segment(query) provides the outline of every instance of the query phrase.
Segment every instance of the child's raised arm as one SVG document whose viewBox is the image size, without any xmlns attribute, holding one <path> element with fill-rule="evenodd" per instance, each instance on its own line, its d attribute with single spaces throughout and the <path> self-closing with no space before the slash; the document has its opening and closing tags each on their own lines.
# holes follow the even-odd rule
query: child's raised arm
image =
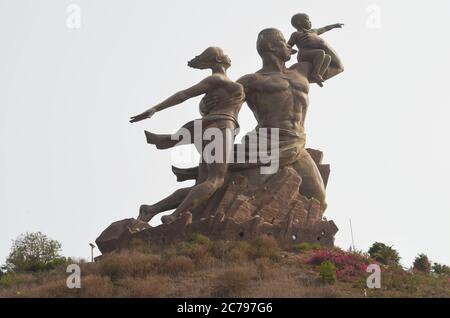
<svg viewBox="0 0 450 318">
<path fill-rule="evenodd" d="M 312 31 L 318 35 L 320 35 L 326 32 L 336 28 L 343 28 L 341 27 L 345 24 L 339 23 L 330 25 L 320 28 L 316 29 L 312 29 Z"/>
</svg>

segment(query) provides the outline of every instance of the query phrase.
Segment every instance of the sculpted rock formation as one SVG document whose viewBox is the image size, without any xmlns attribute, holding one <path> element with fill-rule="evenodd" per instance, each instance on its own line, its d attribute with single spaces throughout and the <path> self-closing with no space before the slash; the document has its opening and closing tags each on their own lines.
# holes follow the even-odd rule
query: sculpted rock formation
<svg viewBox="0 0 450 318">
<path fill-rule="evenodd" d="M 271 236 L 276 239 L 280 246 L 288 247 L 300 242 L 317 243 L 326 246 L 333 246 L 334 236 L 338 230 L 334 222 L 322 219 L 322 212 L 319 201 L 313 198 L 307 198 L 298 192 L 302 179 L 292 167 L 284 167 L 275 174 L 270 176 L 262 182 L 252 177 L 249 171 L 239 172 L 232 172 L 228 175 L 224 186 L 220 189 L 203 205 L 168 224 L 162 224 L 156 227 L 151 227 L 147 223 L 133 219 L 127 219 L 114 223 L 104 231 L 96 241 L 97 245 L 102 253 L 106 253 L 127 247 L 134 238 L 157 244 L 162 244 L 185 239 L 194 233 L 200 233 L 213 239 L 234 240 L 244 240 L 263 235 Z M 316 150 L 308 149 L 309 154 L 316 160 L 324 180 L 328 179 L 329 165 L 321 165 L 322 152 Z"/>
</svg>

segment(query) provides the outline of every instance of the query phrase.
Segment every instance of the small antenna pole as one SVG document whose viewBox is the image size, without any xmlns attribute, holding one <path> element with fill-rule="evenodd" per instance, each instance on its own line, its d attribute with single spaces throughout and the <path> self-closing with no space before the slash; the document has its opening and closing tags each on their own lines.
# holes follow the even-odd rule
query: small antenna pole
<svg viewBox="0 0 450 318">
<path fill-rule="evenodd" d="M 350 225 L 351 234 L 352 244 L 353 249 L 354 253 L 356 251 L 354 241 L 354 239 L 352 225 L 351 218 L 349 219 Z"/>
</svg>

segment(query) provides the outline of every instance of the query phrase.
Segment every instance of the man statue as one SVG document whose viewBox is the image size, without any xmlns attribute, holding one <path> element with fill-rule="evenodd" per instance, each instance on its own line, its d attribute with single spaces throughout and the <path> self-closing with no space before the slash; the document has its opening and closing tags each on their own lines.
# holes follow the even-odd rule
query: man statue
<svg viewBox="0 0 450 318">
<path fill-rule="evenodd" d="M 263 64 L 260 70 L 252 74 L 245 75 L 238 80 L 244 87 L 247 103 L 254 115 L 258 123 L 256 131 L 260 128 L 278 128 L 280 132 L 280 161 L 280 165 L 291 165 L 302 178 L 300 193 L 308 197 L 313 197 L 320 202 L 322 211 L 326 210 L 325 186 L 317 166 L 305 148 L 306 137 L 304 131 L 304 124 L 309 103 L 308 96 L 310 83 L 315 83 L 311 76 L 313 68 L 312 64 L 308 62 L 299 62 L 288 68 L 284 65 L 295 52 L 285 39 L 283 35 L 279 30 L 272 28 L 261 30 L 257 39 L 257 50 L 262 59 Z M 342 63 L 336 53 L 332 52 L 330 66 L 323 77 L 325 81 L 344 71 Z"/>
</svg>

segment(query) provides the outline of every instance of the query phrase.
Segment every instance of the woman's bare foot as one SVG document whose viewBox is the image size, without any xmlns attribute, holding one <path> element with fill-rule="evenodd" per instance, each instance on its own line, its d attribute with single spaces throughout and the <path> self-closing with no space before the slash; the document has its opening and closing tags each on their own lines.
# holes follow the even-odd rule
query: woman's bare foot
<svg viewBox="0 0 450 318">
<path fill-rule="evenodd" d="M 146 138 L 147 143 L 155 145 L 157 149 L 167 149 L 172 147 L 178 143 L 178 141 L 174 140 L 171 139 L 170 135 L 157 134 L 144 130 L 144 131 Z"/>
<path fill-rule="evenodd" d="M 153 217 L 159 213 L 153 206 L 149 205 L 141 205 L 139 210 L 139 214 L 138 219 L 139 220 L 146 222 L 149 222 Z"/>
</svg>

